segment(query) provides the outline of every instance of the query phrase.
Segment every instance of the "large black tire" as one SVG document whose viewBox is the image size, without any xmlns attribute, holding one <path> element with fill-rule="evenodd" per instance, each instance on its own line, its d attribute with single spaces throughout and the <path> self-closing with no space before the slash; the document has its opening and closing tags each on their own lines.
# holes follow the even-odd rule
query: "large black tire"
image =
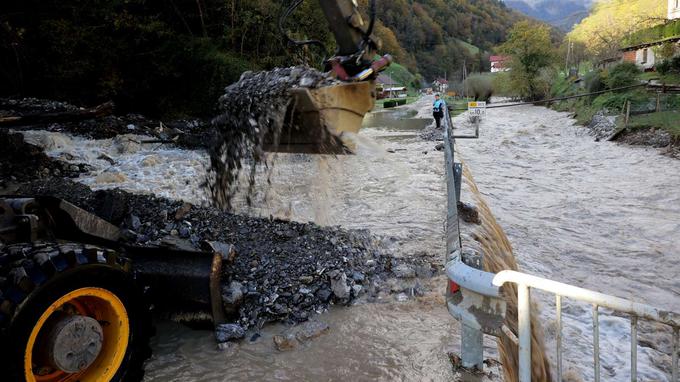
<svg viewBox="0 0 680 382">
<path fill-rule="evenodd" d="M 143 378 L 143 363 L 151 354 L 148 343 L 153 331 L 149 312 L 141 291 L 135 282 L 129 260 L 110 250 L 81 244 L 32 243 L 28 244 L 15 244 L 0 248 L 0 369 L 4 378 L 9 377 L 8 381 L 25 381 L 23 366 L 24 353 L 31 331 L 39 318 L 51 304 L 66 294 L 76 289 L 90 287 L 103 288 L 115 294 L 125 307 L 129 318 L 130 328 L 129 342 L 122 363 L 112 380 L 136 382 Z"/>
</svg>

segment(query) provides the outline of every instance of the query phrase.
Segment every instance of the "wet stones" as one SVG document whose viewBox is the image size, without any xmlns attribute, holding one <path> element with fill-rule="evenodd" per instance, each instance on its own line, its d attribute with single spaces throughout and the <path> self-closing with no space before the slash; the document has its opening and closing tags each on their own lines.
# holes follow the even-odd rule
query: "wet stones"
<svg viewBox="0 0 680 382">
<path fill-rule="evenodd" d="M 286 351 L 291 350 L 297 347 L 298 343 L 296 337 L 291 333 L 287 333 L 282 335 L 277 335 L 273 337 L 273 341 L 278 351 Z"/>
<path fill-rule="evenodd" d="M 325 334 L 331 329 L 326 323 L 314 319 L 289 329 L 280 334 L 273 337 L 273 342 L 278 351 L 288 351 L 296 348 L 302 343 L 308 342 Z"/>
<path fill-rule="evenodd" d="M 243 284 L 233 281 L 227 285 L 224 285 L 222 289 L 222 299 L 225 312 L 229 314 L 237 313 L 239 305 L 244 301 L 244 290 L 246 290 Z"/>
<path fill-rule="evenodd" d="M 616 116 L 612 116 L 608 115 L 606 110 L 602 110 L 597 112 L 593 117 L 591 121 L 588 125 L 589 133 L 594 136 L 597 141 L 603 140 L 609 138 L 617 129 Z"/>
<path fill-rule="evenodd" d="M 245 330 L 241 326 L 234 324 L 221 324 L 216 326 L 215 333 L 216 341 L 219 343 L 223 343 L 238 340 L 245 338 Z"/>
<path fill-rule="evenodd" d="M 345 272 L 334 271 L 330 274 L 331 282 L 331 288 L 336 297 L 340 299 L 346 299 L 350 297 L 350 293 L 351 289 L 347 284 L 347 278 Z"/>
<path fill-rule="evenodd" d="M 411 266 L 407 264 L 399 264 L 393 269 L 394 275 L 398 278 L 413 278 L 416 276 L 416 272 L 414 268 Z"/>
</svg>

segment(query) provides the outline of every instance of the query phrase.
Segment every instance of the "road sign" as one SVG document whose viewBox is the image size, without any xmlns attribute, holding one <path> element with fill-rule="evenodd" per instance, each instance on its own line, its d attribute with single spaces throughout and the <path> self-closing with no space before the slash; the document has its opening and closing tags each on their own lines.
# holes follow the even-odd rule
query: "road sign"
<svg viewBox="0 0 680 382">
<path fill-rule="evenodd" d="M 468 102 L 468 110 L 471 115 L 478 116 L 480 117 L 485 115 L 486 113 L 486 106 L 487 108 L 486 102 L 477 101 L 475 102 Z"/>
</svg>

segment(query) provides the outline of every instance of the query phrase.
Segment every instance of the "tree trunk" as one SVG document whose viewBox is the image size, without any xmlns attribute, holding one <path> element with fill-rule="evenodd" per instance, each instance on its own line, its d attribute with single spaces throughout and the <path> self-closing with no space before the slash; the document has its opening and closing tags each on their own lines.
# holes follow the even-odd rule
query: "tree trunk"
<svg viewBox="0 0 680 382">
<path fill-rule="evenodd" d="M 204 19 L 204 15 L 202 7 L 201 2 L 200 0 L 196 0 L 196 4 L 198 9 L 200 21 L 201 23 L 202 32 L 204 37 L 208 37 Z"/>
</svg>

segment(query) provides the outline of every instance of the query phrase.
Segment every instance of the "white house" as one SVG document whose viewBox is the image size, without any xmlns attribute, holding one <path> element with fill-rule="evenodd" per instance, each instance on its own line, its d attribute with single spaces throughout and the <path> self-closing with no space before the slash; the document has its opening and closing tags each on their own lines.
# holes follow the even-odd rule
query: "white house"
<svg viewBox="0 0 680 382">
<path fill-rule="evenodd" d="M 680 38 L 676 36 L 660 40 L 647 42 L 632 46 L 626 47 L 622 49 L 624 62 L 633 62 L 640 68 L 643 70 L 653 70 L 657 62 L 657 58 L 655 54 L 655 49 L 665 43 L 679 44 Z M 668 20 L 680 19 L 680 0 L 668 0 Z"/>
<path fill-rule="evenodd" d="M 436 92 L 441 93 L 445 93 L 447 92 L 449 88 L 449 84 L 448 80 L 440 78 L 433 80 L 432 87 Z"/>
<path fill-rule="evenodd" d="M 668 18 L 669 20 L 676 19 L 680 19 L 680 0 L 668 0 Z"/>
<path fill-rule="evenodd" d="M 510 71 L 508 64 L 510 57 L 493 55 L 489 57 L 490 63 L 490 70 L 492 73 Z"/>
</svg>

